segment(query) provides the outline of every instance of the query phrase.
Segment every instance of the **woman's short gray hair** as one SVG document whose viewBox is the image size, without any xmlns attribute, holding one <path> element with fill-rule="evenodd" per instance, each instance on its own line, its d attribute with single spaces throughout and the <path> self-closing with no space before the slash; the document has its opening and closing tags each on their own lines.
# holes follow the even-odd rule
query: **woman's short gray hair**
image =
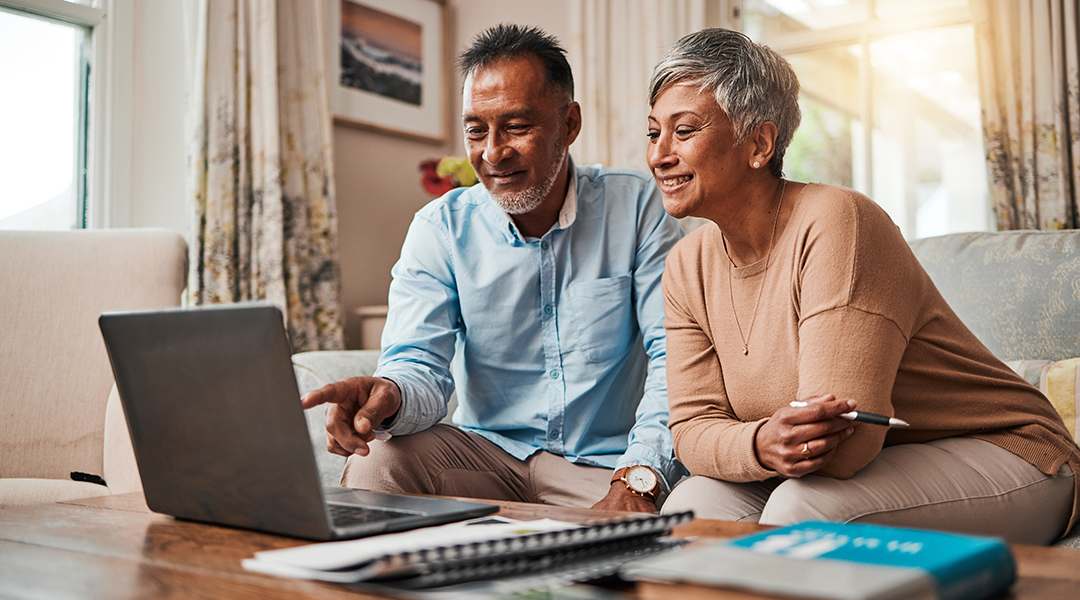
<svg viewBox="0 0 1080 600">
<path fill-rule="evenodd" d="M 736 145 L 741 144 L 754 128 L 769 120 L 776 125 L 778 132 L 774 152 L 769 164 L 771 172 L 778 177 L 782 177 L 783 157 L 801 120 L 801 112 L 798 105 L 799 83 L 793 69 L 785 59 L 767 46 L 757 44 L 740 32 L 718 28 L 700 30 L 683 37 L 670 48 L 654 69 L 650 85 L 649 104 L 653 105 L 662 93 L 677 84 L 698 85 L 702 91 L 709 90 L 732 122 Z"/>
</svg>

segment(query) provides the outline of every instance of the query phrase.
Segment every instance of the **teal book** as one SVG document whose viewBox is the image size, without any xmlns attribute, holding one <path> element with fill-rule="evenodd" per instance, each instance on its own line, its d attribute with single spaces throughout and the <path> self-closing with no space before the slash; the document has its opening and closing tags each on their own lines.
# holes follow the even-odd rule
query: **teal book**
<svg viewBox="0 0 1080 600">
<path fill-rule="evenodd" d="M 804 598 L 867 600 L 918 599 L 953 600 L 976 600 L 994 598 L 1007 593 L 1016 579 L 1016 564 L 1008 545 L 1001 539 L 924 530 L 852 523 L 806 522 L 718 542 L 693 544 L 680 551 L 625 564 L 620 575 L 631 580 L 681 582 Z"/>
</svg>

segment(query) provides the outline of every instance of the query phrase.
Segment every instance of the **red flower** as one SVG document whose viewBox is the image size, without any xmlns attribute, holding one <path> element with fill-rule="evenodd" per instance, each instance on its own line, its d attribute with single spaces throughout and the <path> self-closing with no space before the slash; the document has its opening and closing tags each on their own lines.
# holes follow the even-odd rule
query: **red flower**
<svg viewBox="0 0 1080 600">
<path fill-rule="evenodd" d="M 427 192 L 434 197 L 438 197 L 453 189 L 457 186 L 452 176 L 443 177 L 438 175 L 436 169 L 439 161 L 434 159 L 432 160 L 425 160 L 420 163 L 421 179 L 421 184 Z"/>
</svg>

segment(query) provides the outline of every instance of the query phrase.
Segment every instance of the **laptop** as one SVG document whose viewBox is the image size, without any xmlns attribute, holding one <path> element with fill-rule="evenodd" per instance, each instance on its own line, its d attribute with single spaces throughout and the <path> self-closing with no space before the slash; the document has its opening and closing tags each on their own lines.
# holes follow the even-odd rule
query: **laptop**
<svg viewBox="0 0 1080 600">
<path fill-rule="evenodd" d="M 320 541 L 360 537 L 462 520 L 496 512 L 497 506 L 449 499 L 393 494 L 342 488 L 322 488 L 295 377 L 282 312 L 267 303 L 241 303 L 201 308 L 105 313 L 98 319 L 130 431 L 147 504 L 152 511 L 180 518 Z"/>
</svg>

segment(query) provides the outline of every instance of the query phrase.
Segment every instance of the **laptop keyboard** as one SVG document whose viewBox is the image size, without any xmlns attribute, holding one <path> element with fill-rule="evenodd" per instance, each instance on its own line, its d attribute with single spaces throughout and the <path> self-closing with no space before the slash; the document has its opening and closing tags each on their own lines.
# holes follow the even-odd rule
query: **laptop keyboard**
<svg viewBox="0 0 1080 600">
<path fill-rule="evenodd" d="M 407 511 L 393 510 L 362 506 L 333 503 L 329 503 L 330 518 L 335 527 L 346 527 L 398 517 L 415 513 Z"/>
</svg>

